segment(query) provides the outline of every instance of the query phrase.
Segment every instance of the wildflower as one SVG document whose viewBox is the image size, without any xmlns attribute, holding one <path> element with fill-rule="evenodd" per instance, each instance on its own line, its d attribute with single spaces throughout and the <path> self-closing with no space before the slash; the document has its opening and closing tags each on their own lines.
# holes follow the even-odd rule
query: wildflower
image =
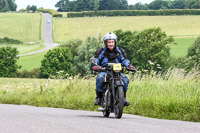
<svg viewBox="0 0 200 133">
<path fill-rule="evenodd" d="M 156 65 L 150 60 L 147 62 L 151 65 Z"/>
<path fill-rule="evenodd" d="M 72 77 L 69 77 L 70 80 L 72 80 Z"/>
<path fill-rule="evenodd" d="M 158 69 L 162 69 L 162 67 L 157 67 Z"/>
</svg>

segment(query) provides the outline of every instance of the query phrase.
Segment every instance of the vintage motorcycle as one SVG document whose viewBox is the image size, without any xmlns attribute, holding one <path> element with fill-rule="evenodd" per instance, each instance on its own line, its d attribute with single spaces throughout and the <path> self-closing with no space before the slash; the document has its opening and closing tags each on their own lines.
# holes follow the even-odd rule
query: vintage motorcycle
<svg viewBox="0 0 200 133">
<path fill-rule="evenodd" d="M 107 67 L 103 67 L 101 71 L 105 71 L 109 72 L 104 76 L 104 83 L 103 92 L 101 100 L 101 107 L 99 108 L 98 109 L 103 112 L 103 116 L 105 117 L 109 117 L 110 113 L 113 113 L 114 111 L 115 118 L 119 118 L 118 119 L 122 117 L 124 105 L 124 94 L 123 87 L 124 89 L 124 84 L 121 73 L 126 70 L 128 70 L 134 72 L 135 72 L 135 69 L 131 69 L 124 67 L 123 68 L 121 63 L 108 63 Z"/>
</svg>

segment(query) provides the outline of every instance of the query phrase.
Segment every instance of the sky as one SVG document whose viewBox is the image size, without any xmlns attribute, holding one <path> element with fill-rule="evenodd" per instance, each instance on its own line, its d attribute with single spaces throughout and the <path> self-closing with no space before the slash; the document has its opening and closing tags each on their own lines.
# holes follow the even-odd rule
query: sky
<svg viewBox="0 0 200 133">
<path fill-rule="evenodd" d="M 56 9 L 55 6 L 55 4 L 60 0 L 15 0 L 15 1 L 17 5 L 17 10 L 19 10 L 23 8 L 25 9 L 28 5 L 32 5 L 30 6 L 34 5 L 38 7 L 36 8 L 44 7 L 42 8 L 51 9 Z M 138 2 L 144 3 L 142 4 L 148 3 L 148 4 L 154 0 L 128 0 L 129 6 L 130 4 L 134 4 Z"/>
</svg>

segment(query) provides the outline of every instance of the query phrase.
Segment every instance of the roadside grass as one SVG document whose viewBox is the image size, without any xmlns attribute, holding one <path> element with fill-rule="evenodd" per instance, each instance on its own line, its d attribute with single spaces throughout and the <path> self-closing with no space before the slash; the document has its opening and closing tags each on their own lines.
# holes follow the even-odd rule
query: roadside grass
<svg viewBox="0 0 200 133">
<path fill-rule="evenodd" d="M 18 65 L 20 65 L 23 67 L 19 70 L 34 70 L 32 69 L 40 67 L 41 63 L 41 61 L 46 53 L 48 52 L 46 51 L 44 52 L 43 52 L 36 54 L 26 56 L 20 57 L 19 58 Z"/>
<path fill-rule="evenodd" d="M 126 113 L 150 117 L 179 120 L 200 122 L 200 87 L 200 77 L 199 72 L 195 71 L 187 75 L 186 76 L 182 70 L 175 69 L 171 69 L 167 74 L 163 75 L 147 75 L 141 78 L 141 76 L 138 72 L 130 81 L 129 88 L 127 98 L 132 104 L 124 109 L 124 113 Z M 0 78 L 0 103 L 15 104 L 24 104 L 45 107 L 65 108 L 68 109 L 83 110 L 98 111 L 96 106 L 93 105 L 95 97 L 95 77 L 87 78 L 81 78 L 77 76 L 73 78 L 69 77 L 68 79 L 24 79 Z"/>
<path fill-rule="evenodd" d="M 100 33 L 103 37 L 103 35 L 108 32 L 120 29 L 125 30 L 135 31 L 140 31 L 149 28 L 157 27 L 161 27 L 162 31 L 166 32 L 168 36 L 169 35 L 182 37 L 189 36 L 195 36 L 200 35 L 200 18 L 197 14 L 196 16 L 140 16 L 118 17 L 95 17 L 73 18 L 54 18 L 55 28 L 54 30 L 55 34 L 55 40 L 59 42 L 62 42 L 78 38 L 82 40 L 89 36 L 97 37 Z"/>
<path fill-rule="evenodd" d="M 0 34 L 0 38 L 7 37 L 14 39 L 17 39 L 24 42 L 24 43 L 29 42 L 35 42 L 40 40 L 40 32 L 39 28 L 40 28 L 41 17 L 39 13 L 0 13 Z"/>
</svg>

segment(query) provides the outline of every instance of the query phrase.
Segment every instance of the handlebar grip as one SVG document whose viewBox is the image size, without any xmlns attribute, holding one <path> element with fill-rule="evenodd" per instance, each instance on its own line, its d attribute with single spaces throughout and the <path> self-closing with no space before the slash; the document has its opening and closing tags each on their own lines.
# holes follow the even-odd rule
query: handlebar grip
<svg viewBox="0 0 200 133">
<path fill-rule="evenodd" d="M 129 71 L 136 72 L 136 69 L 132 69 L 128 67 L 126 69 Z"/>
</svg>

